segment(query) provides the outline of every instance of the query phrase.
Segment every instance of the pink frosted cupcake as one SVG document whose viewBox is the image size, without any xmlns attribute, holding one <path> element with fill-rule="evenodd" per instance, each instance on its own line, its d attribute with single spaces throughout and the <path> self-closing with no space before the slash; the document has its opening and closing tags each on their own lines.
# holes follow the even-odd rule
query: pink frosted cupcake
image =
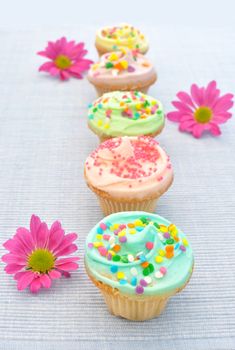
<svg viewBox="0 0 235 350">
<path fill-rule="evenodd" d="M 120 51 L 111 52 L 102 55 L 99 62 L 92 65 L 88 73 L 88 80 L 95 86 L 98 96 L 101 96 L 104 92 L 118 91 L 139 91 L 146 93 L 151 85 L 155 83 L 157 76 L 153 65 L 147 60 L 143 54 L 138 53 L 138 51 L 121 48 Z"/>
<path fill-rule="evenodd" d="M 168 157 L 164 150 L 160 147 L 157 141 L 150 137 L 143 136 L 135 137 L 126 137 L 114 138 L 103 142 L 86 160 L 84 173 L 86 181 L 89 187 L 97 196 L 104 214 L 107 215 L 115 212 L 135 210 L 144 210 L 148 212 L 153 212 L 157 201 L 161 195 L 168 190 L 173 180 L 173 171 Z"/>
</svg>

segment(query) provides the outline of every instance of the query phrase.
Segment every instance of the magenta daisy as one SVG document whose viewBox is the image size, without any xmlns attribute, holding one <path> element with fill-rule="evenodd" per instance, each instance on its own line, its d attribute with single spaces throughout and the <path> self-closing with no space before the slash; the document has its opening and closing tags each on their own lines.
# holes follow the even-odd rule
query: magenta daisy
<svg viewBox="0 0 235 350">
<path fill-rule="evenodd" d="M 88 70 L 93 61 L 84 58 L 88 51 L 84 49 L 84 43 L 80 43 L 76 44 L 75 41 L 69 41 L 64 37 L 54 42 L 49 41 L 45 51 L 38 52 L 38 54 L 51 60 L 43 64 L 39 67 L 39 71 L 49 72 L 48 73 L 53 76 L 59 76 L 61 80 L 68 80 L 71 76 L 82 80 L 82 73 L 87 70 Z"/>
<path fill-rule="evenodd" d="M 77 234 L 73 233 L 65 234 L 59 221 L 55 221 L 49 230 L 46 223 L 41 221 L 39 217 L 32 215 L 30 223 L 30 230 L 22 227 L 18 228 L 13 238 L 6 241 L 3 245 L 9 252 L 1 258 L 7 265 L 5 268 L 6 273 L 14 275 L 14 279 L 17 280 L 17 287 L 19 291 L 29 287 L 32 293 L 38 292 L 41 287 L 50 288 L 52 280 L 60 278 L 63 274 L 66 278 L 70 276 L 69 272 L 77 269 L 79 265 L 75 262 L 80 259 L 77 257 L 65 257 L 77 251 L 77 246 L 73 243 L 77 238 Z"/>
<path fill-rule="evenodd" d="M 191 94 L 182 91 L 177 94 L 179 101 L 172 101 L 173 106 L 178 110 L 166 114 L 169 120 L 180 123 L 179 127 L 179 131 L 192 133 L 195 138 L 200 138 L 205 131 L 209 132 L 216 137 L 222 133 L 218 125 L 226 122 L 233 114 L 227 111 L 233 106 L 233 94 L 229 93 L 221 96 L 219 90 L 215 81 L 211 81 L 207 87 L 199 87 L 195 84 L 192 84 L 191 89 Z"/>
</svg>

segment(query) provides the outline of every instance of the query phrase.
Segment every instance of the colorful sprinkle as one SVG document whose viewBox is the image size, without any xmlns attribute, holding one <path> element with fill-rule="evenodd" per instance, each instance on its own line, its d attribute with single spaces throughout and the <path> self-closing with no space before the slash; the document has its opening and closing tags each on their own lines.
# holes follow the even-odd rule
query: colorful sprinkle
<svg viewBox="0 0 235 350">
<path fill-rule="evenodd" d="M 120 261 L 121 257 L 118 255 L 114 255 L 113 257 L 113 261 L 117 261 L 115 262 Z"/>
<path fill-rule="evenodd" d="M 118 266 L 114 265 L 112 265 L 110 269 L 112 273 L 116 273 L 118 270 Z"/>
<path fill-rule="evenodd" d="M 186 251 L 186 247 L 184 245 L 180 245 L 180 247 L 179 247 L 181 251 L 185 252 Z"/>
<path fill-rule="evenodd" d="M 125 276 L 124 272 L 119 271 L 118 273 L 117 271 L 117 278 L 120 279 L 124 279 L 125 277 Z"/>
<path fill-rule="evenodd" d="M 149 276 L 145 277 L 144 279 L 147 284 L 147 285 L 152 283 L 152 278 Z"/>
<path fill-rule="evenodd" d="M 153 249 L 154 245 L 153 242 L 146 242 L 146 245 L 145 245 L 148 250 L 149 250 Z"/>
<path fill-rule="evenodd" d="M 121 236 L 120 238 L 119 236 L 119 240 L 122 244 L 123 243 L 127 242 L 127 237 L 125 236 Z"/>
<path fill-rule="evenodd" d="M 160 271 L 156 271 L 155 273 L 155 277 L 158 279 L 162 278 L 163 276 L 163 275 Z"/>
<path fill-rule="evenodd" d="M 143 286 L 139 285 L 140 286 L 137 286 L 135 290 L 136 292 L 136 294 L 143 294 L 144 293 L 144 289 Z"/>
<path fill-rule="evenodd" d="M 132 286 L 136 286 L 137 284 L 137 278 L 136 277 L 132 277 L 131 280 L 131 284 Z"/>
<path fill-rule="evenodd" d="M 159 255 L 158 257 L 157 255 L 155 259 L 156 263 L 162 263 L 163 261 L 163 257 Z"/>
<path fill-rule="evenodd" d="M 160 271 L 164 276 L 167 272 L 167 271 L 166 267 L 162 266 L 160 269 Z"/>
<path fill-rule="evenodd" d="M 140 281 L 140 285 L 144 287 L 146 287 L 148 283 L 147 283 L 145 279 L 141 279 Z"/>
</svg>

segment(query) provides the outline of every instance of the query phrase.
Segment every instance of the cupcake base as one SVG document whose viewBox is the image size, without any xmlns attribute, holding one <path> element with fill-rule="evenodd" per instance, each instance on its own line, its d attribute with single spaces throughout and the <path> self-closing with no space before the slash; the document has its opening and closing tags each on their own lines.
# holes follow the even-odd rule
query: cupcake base
<svg viewBox="0 0 235 350">
<path fill-rule="evenodd" d="M 116 198 L 112 197 L 107 193 L 91 185 L 88 181 L 85 172 L 84 176 L 88 186 L 96 195 L 99 201 L 102 210 L 105 216 L 109 215 L 113 213 L 127 211 L 143 211 L 151 213 L 155 212 L 157 202 L 161 195 L 168 190 L 171 185 L 173 181 L 173 175 L 171 180 L 159 191 L 153 196 L 140 199 L 134 198 L 133 199 L 127 198 Z"/>
<path fill-rule="evenodd" d="M 97 135 L 100 141 L 100 143 L 101 143 L 109 139 L 114 138 L 119 136 L 113 136 L 105 134 L 101 132 L 102 133 L 97 133 L 97 130 L 96 132 L 88 122 L 88 126 L 91 131 Z M 150 134 L 146 134 L 144 135 L 140 133 L 140 134 L 136 136 L 146 136 L 153 137 L 153 138 L 160 134 L 162 131 L 164 127 L 164 123 L 155 133 Z M 120 137 L 123 136 L 125 135 L 121 135 L 120 136 Z M 126 135 L 126 136 L 130 136 L 128 135 Z"/>
<path fill-rule="evenodd" d="M 119 87 L 114 85 L 113 86 L 107 85 L 95 85 L 95 84 L 91 82 L 94 86 L 97 93 L 97 96 L 100 97 L 105 93 L 116 91 L 139 91 L 145 94 L 147 94 L 148 91 L 151 85 L 152 85 L 156 82 L 157 78 L 156 72 L 155 74 L 154 72 L 152 76 L 147 82 L 146 80 L 144 84 L 142 83 L 141 85 L 141 82 L 135 84 L 129 85 L 125 85 L 120 88 L 120 85 Z"/>
<path fill-rule="evenodd" d="M 136 211 L 155 212 L 157 202 L 158 198 L 142 200 L 143 201 L 132 200 L 134 201 L 119 201 L 112 199 L 105 198 L 98 195 L 97 196 L 102 210 L 105 215 L 106 216 L 113 213 L 127 211 Z"/>
<path fill-rule="evenodd" d="M 99 288 L 104 298 L 110 313 L 116 316 L 119 316 L 132 321 L 143 321 L 152 319 L 157 317 L 161 315 L 165 308 L 170 297 L 174 295 L 180 291 L 186 286 L 191 276 L 191 274 L 188 280 L 184 286 L 175 290 L 169 294 L 157 296 L 148 296 L 126 295 L 119 292 L 119 290 L 113 288 L 94 278 L 89 271 L 86 265 L 86 270 L 89 277 L 96 287 L 97 286 Z"/>
</svg>

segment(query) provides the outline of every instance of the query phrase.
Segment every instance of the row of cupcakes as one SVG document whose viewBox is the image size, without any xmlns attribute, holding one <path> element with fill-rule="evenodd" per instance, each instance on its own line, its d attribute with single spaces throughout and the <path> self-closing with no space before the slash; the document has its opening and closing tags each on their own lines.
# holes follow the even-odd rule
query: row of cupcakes
<svg viewBox="0 0 235 350">
<path fill-rule="evenodd" d="M 172 223 L 156 214 L 152 214 L 155 210 L 157 199 L 171 187 L 173 179 L 173 170 L 169 157 L 154 138 L 164 129 L 164 114 L 161 102 L 145 94 L 151 84 L 155 82 L 157 77 L 153 66 L 144 56 L 148 49 L 148 43 L 145 37 L 140 31 L 129 25 L 122 25 L 113 27 L 105 27 L 98 31 L 95 44 L 101 60 L 92 66 L 87 77 L 97 90 L 98 99 L 89 105 L 88 126 L 98 137 L 101 143 L 88 157 L 85 163 L 84 174 L 88 187 L 95 193 L 106 216 L 91 230 L 86 240 L 85 263 L 87 274 L 103 295 L 110 312 L 114 315 L 137 321 L 150 319 L 160 315 L 164 309 L 169 298 L 184 288 L 191 277 L 194 262 L 192 250 L 184 233 Z"/>
</svg>

